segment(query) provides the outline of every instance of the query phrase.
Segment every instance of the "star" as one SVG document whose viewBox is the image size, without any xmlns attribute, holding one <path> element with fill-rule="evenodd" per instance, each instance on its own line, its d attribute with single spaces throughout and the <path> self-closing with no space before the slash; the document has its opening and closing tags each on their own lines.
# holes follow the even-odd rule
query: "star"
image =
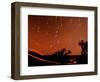
<svg viewBox="0 0 100 82">
<path fill-rule="evenodd" d="M 40 32 L 40 30 L 37 30 L 37 32 Z"/>
<path fill-rule="evenodd" d="M 54 47 L 52 46 L 54 45 L 50 45 L 50 48 Z"/>
<path fill-rule="evenodd" d="M 57 40 L 56 43 L 60 43 L 60 40 Z"/>
<path fill-rule="evenodd" d="M 57 29 L 55 33 L 56 33 L 57 35 L 58 31 Z"/>
</svg>

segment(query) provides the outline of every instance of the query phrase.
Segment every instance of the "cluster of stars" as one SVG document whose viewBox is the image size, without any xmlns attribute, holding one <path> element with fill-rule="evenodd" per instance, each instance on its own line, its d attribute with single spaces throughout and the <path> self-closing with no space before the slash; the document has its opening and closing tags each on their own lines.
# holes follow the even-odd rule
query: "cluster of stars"
<svg viewBox="0 0 100 82">
<path fill-rule="evenodd" d="M 58 24 L 54 27 L 56 28 L 55 31 L 54 35 L 51 37 L 54 37 L 53 42 L 55 44 L 51 44 L 49 45 L 50 49 L 54 47 L 55 47 L 55 45 L 60 43 L 61 42 L 58 37 L 59 37 L 60 30 L 63 26 L 62 21 L 62 17 L 55 16 L 54 19 L 55 17 L 55 23 L 56 23 Z M 47 31 L 45 31 L 43 35 L 46 37 L 48 37 L 48 34 L 49 36 L 51 32 L 50 31 L 51 28 L 54 28 L 49 26 L 52 26 L 50 24 L 50 22 L 48 18 L 47 21 L 44 23 L 47 25 L 49 25 L 45 28 L 49 30 Z M 35 27 L 36 28 L 36 32 L 39 33 L 41 33 L 41 29 L 42 29 L 40 24 L 39 22 L 36 26 L 35 24 L 33 28 Z M 33 29 L 33 30 L 34 30 L 35 29 Z"/>
</svg>

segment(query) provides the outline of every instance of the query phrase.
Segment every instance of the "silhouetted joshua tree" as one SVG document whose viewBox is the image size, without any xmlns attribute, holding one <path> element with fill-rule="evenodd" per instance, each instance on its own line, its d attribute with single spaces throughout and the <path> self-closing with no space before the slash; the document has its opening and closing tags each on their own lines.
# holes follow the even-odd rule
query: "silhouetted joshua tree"
<svg viewBox="0 0 100 82">
<path fill-rule="evenodd" d="M 82 39 L 79 43 L 79 44 L 81 47 L 81 54 L 83 55 L 84 54 L 83 50 L 84 52 L 84 41 Z"/>
<path fill-rule="evenodd" d="M 53 60 L 59 62 L 61 64 L 65 64 L 68 60 L 68 54 L 72 53 L 71 52 L 70 50 L 67 50 L 64 48 L 62 49 L 61 50 L 56 52 L 53 54 L 52 55 Z"/>
<path fill-rule="evenodd" d="M 86 55 L 87 53 L 87 40 L 85 43 L 82 39 L 79 43 L 79 44 L 81 47 L 81 55 Z"/>
<path fill-rule="evenodd" d="M 64 52 L 66 52 L 66 49 L 64 48 L 62 49 L 60 50 L 62 51 L 60 51 L 63 56 Z"/>
<path fill-rule="evenodd" d="M 88 56 L 87 57 L 88 53 L 88 42 L 86 40 L 85 43 L 82 39 L 79 43 L 79 44 L 81 47 L 81 55 L 79 59 L 78 57 L 78 63 L 83 64 L 87 64 L 87 62 L 88 58 L 87 60 Z"/>
<path fill-rule="evenodd" d="M 66 55 L 70 54 L 71 52 L 72 54 L 71 50 L 67 50 L 65 54 Z"/>
</svg>

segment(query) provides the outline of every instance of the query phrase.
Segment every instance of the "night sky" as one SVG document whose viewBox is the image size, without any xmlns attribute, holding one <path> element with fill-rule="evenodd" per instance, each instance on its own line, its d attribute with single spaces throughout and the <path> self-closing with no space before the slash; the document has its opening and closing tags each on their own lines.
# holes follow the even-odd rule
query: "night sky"
<svg viewBox="0 0 100 82">
<path fill-rule="evenodd" d="M 28 15 L 28 50 L 34 51 L 40 54 L 47 55 L 49 55 L 63 48 L 64 48 L 71 50 L 72 53 L 70 54 L 75 55 L 79 55 L 81 51 L 81 49 L 79 45 L 78 44 L 80 40 L 88 41 L 87 40 L 87 33 L 88 35 L 87 25 L 88 19 L 85 17 L 71 17 L 55 16 L 40 16 L 32 15 Z"/>
</svg>

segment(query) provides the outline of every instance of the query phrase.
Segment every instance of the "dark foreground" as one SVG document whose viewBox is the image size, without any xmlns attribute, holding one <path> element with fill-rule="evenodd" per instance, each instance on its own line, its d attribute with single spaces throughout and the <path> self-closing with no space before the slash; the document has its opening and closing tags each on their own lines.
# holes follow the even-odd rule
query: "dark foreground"
<svg viewBox="0 0 100 82">
<path fill-rule="evenodd" d="M 59 56 L 57 55 L 46 55 L 44 56 L 32 51 L 29 51 L 28 54 L 28 66 L 42 66 L 55 65 L 72 65 L 83 64 L 87 64 L 88 63 L 87 59 L 88 61 L 88 56 L 86 54 L 82 55 L 64 55 L 60 54 Z"/>
</svg>

